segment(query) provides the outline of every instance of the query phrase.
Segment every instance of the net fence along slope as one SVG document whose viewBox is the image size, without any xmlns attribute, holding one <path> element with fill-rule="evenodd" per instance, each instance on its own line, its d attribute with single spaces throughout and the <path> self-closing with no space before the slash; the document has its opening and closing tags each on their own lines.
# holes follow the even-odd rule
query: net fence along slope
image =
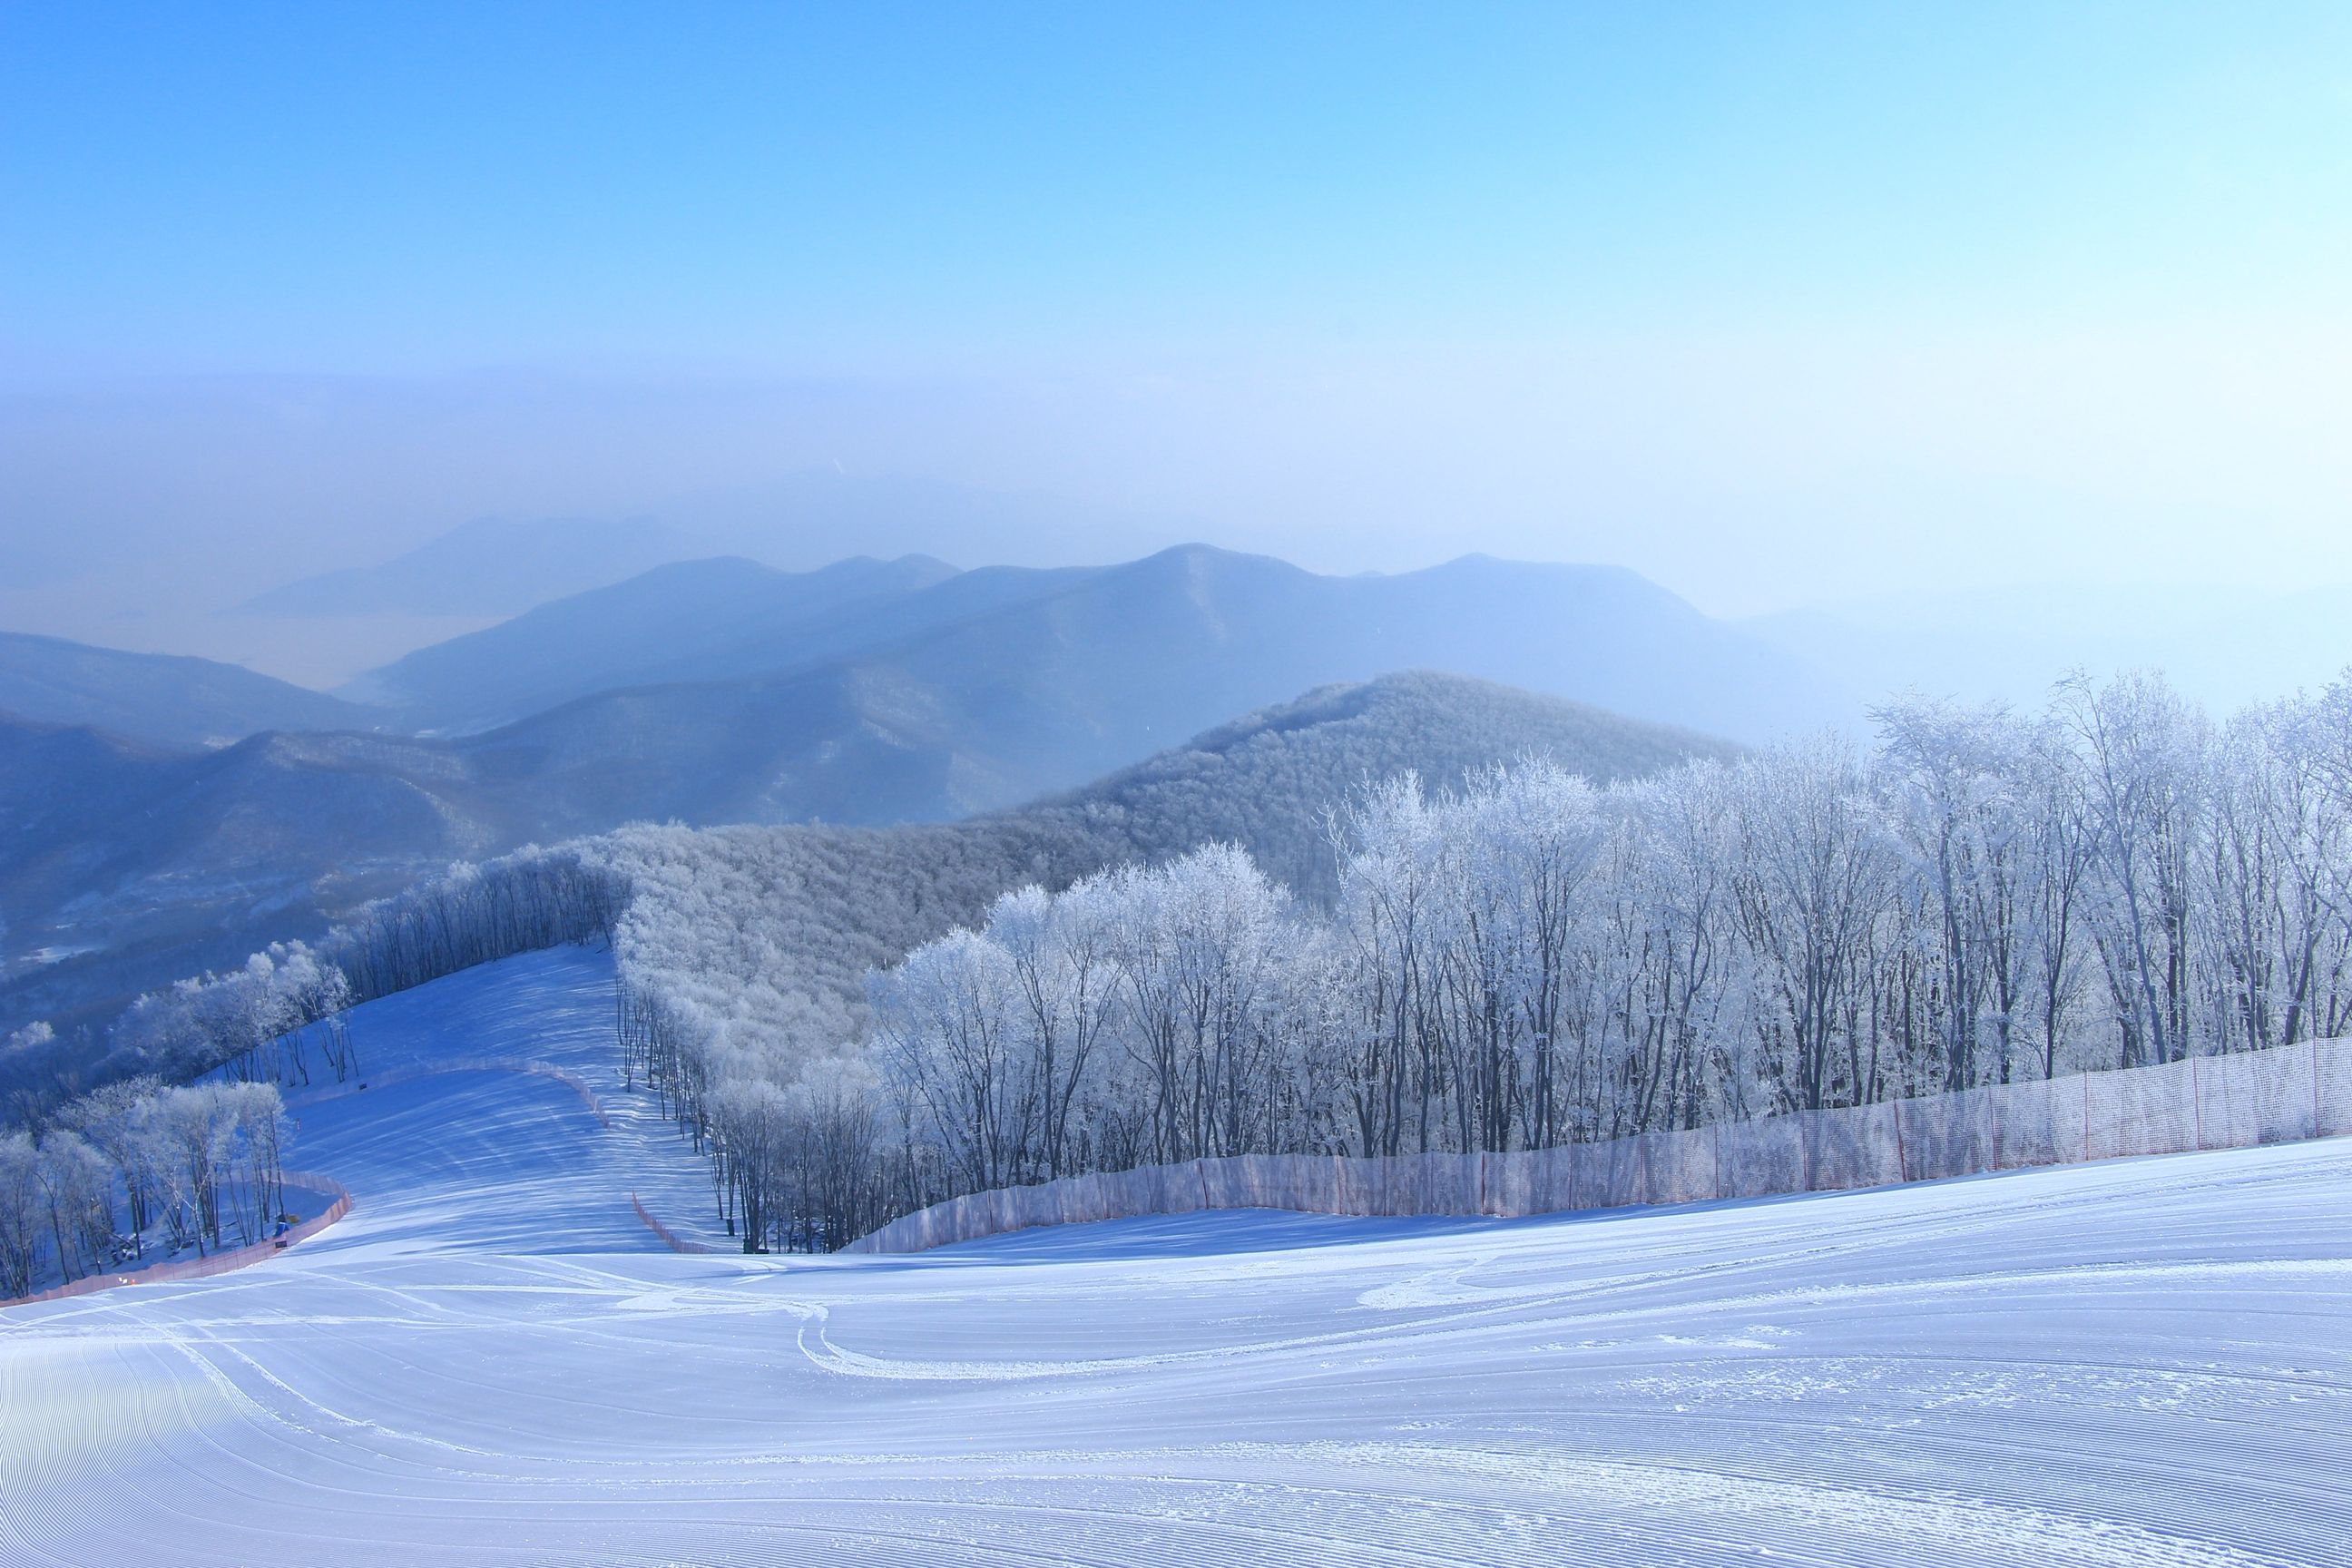
<svg viewBox="0 0 2352 1568">
<path fill-rule="evenodd" d="M 850 1253 L 908 1253 L 1034 1226 L 1223 1208 L 1266 1208 L 1364 1216 L 1440 1215 L 1512 1217 L 1571 1211 L 1872 1187 L 2031 1166 L 2258 1145 L 2352 1133 L 2352 1040 L 2336 1040 L 1760 1119 L 1537 1151 L 1385 1156 L 1243 1155 L 1069 1177 L 1038 1184 L 970 1194 L 903 1216 L 850 1245 Z"/>
</svg>

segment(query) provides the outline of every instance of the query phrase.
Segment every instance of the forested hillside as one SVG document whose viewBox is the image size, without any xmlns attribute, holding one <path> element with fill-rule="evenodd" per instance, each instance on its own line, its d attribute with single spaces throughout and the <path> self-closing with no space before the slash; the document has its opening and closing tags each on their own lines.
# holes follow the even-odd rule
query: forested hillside
<svg viewBox="0 0 2352 1568">
<path fill-rule="evenodd" d="M 0 723 L 0 917 L 7 942 L 0 961 L 0 1024 L 43 1018 L 62 1028 L 101 1020 L 139 991 L 198 969 L 233 963 L 273 935 L 316 936 L 334 919 L 461 859 L 520 843 L 519 825 L 488 816 L 444 753 L 394 737 L 265 733 L 217 750 L 194 752 L 142 745 L 84 729 Z"/>
<path fill-rule="evenodd" d="M 1036 761 L 993 739 L 982 716 L 917 701 L 872 673 L 827 665 L 798 678 L 623 690 L 580 701 L 501 730 L 447 742 L 348 733 L 263 735 L 213 752 L 178 752 L 69 731 L 22 727 L 0 752 L 0 807 L 20 829 L 0 843 L 0 915 L 15 963 L 0 972 L 0 1022 L 45 1018 L 60 1026 L 102 1018 L 137 992 L 200 968 L 226 965 L 270 939 L 316 938 L 332 920 L 462 860 L 634 822 L 890 824 L 944 820 L 1038 795 Z M 1461 757 L 1529 746 L 1562 747 L 1609 773 L 1717 743 L 1559 702 L 1461 682 L 1453 704 L 1359 708 L 1349 724 L 1311 704 L 1286 721 L 1323 731 L 1311 768 L 1416 765 L 1447 773 Z M 1153 852 L 1183 846 L 1154 837 L 1196 812 L 1219 813 L 1220 830 L 1265 845 L 1257 814 L 1307 813 L 1324 792 L 1276 776 L 1285 752 L 1259 741 L 1233 790 L 1187 788 L 1206 753 L 1172 753 L 1120 785 L 1120 795 L 1168 790 L 1186 797 L 1125 816 Z M 989 574 L 965 573 L 947 584 L 985 597 Z M 1285 866 L 1311 876 L 1315 858 L 1270 847 Z M 1358 747 L 1346 761 L 1322 747 Z"/>
<path fill-rule="evenodd" d="M 1426 674 L 1329 689 L 1236 723 L 1078 794 L 982 821 L 878 829 L 813 825 L 691 831 L 678 826 L 629 827 L 590 843 L 591 855 L 672 896 L 674 908 L 737 910 L 719 922 L 650 921 L 638 939 L 726 944 L 678 957 L 732 1006 L 785 1009 L 837 1031 L 854 1016 L 864 970 L 983 911 L 995 894 L 1030 879 L 1060 884 L 1118 860 L 1154 858 L 1220 837 L 1242 843 L 1313 885 L 1328 886 L 1329 857 L 1319 813 L 1354 781 L 1412 768 L 1443 783 L 1486 763 L 1539 752 L 1602 777 L 1626 776 L 1695 754 L 1727 755 L 1725 743 L 1478 682 Z M 282 852 L 323 841 L 358 868 L 354 848 L 371 843 L 361 829 L 311 835 L 341 782 L 326 768 L 285 775 L 280 814 L 251 825 L 283 829 Z M 0 1089 L 57 1080 L 69 1041 L 0 1064 Z M 226 949 L 205 962 L 225 969 L 241 961 L 245 949 Z M 406 799 L 429 805 L 426 779 Z M 282 761 L 298 748 L 276 740 L 272 754 Z M 169 952 L 148 954 L 151 968 L 170 963 Z M 187 970 L 164 968 L 149 984 Z"/>
<path fill-rule="evenodd" d="M 1543 755 L 1598 783 L 1643 776 L 1693 758 L 1729 759 L 1740 749 L 1713 736 L 1633 721 L 1582 703 L 1544 699 L 1489 682 L 1425 672 L 1409 672 L 1366 682 L 1335 684 L 1202 733 L 1186 744 L 1024 813 L 1111 824 L 1134 857 L 1158 860 L 1213 839 L 1240 845 L 1275 879 L 1315 900 L 1335 892 L 1338 858 L 1327 818 L 1342 792 L 1410 770 L 1436 788 L 1452 787 L 1474 771 L 1501 761 Z"/>
<path fill-rule="evenodd" d="M 1355 787 L 1410 772 L 1442 789 L 1494 764 L 1538 755 L 1601 782 L 1641 776 L 1696 757 L 1727 758 L 1738 751 L 1720 741 L 1633 722 L 1580 706 L 1454 677 L 1412 674 L 1323 689 L 1223 728 L 1074 795 L 968 823 L 885 829 L 630 827 L 596 841 L 596 857 L 623 874 L 637 895 L 622 922 L 621 950 L 649 969 L 692 979 L 695 994 L 740 1026 L 829 1045 L 855 1037 L 862 1020 L 864 973 L 956 924 L 979 920 L 997 895 L 1029 881 L 1057 888 L 1115 864 L 1157 860 L 1213 841 L 1235 844 L 1287 877 L 1308 900 L 1329 895 L 1338 861 L 1328 816 Z"/>
</svg>

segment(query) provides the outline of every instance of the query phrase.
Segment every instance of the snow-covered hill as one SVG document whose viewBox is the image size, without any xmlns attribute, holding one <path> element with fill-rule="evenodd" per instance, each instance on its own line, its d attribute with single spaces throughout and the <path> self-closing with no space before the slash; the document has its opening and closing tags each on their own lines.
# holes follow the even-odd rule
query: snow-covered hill
<svg viewBox="0 0 2352 1568">
<path fill-rule="evenodd" d="M 1704 1563 L 2231 1564 L 2352 1562 L 2342 1464 L 2352 1413 L 2352 1140 L 2022 1173 L 1901 1189 L 1519 1222 L 1375 1221 L 1242 1212 L 1032 1232 L 908 1259 L 767 1259 L 670 1254 L 634 1217 L 631 1190 L 673 1224 L 709 1214 L 699 1166 L 621 1083 L 604 1042 L 611 994 L 601 955 L 572 950 L 512 960 L 369 1005 L 355 1023 L 372 1087 L 304 1105 L 295 1159 L 352 1187 L 357 1212 L 281 1259 L 214 1280 L 121 1290 L 0 1313 L 0 1563 Z M 609 1128 L 564 1079 L 452 1063 L 543 1062 L 588 1086 Z"/>
</svg>

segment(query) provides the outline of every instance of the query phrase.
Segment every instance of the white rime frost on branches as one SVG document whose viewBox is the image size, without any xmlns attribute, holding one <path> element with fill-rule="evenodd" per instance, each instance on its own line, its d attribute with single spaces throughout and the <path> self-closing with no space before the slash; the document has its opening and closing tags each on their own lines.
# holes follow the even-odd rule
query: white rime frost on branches
<svg viewBox="0 0 2352 1568">
<path fill-rule="evenodd" d="M 899 1214 L 960 1193 L 1154 1163 L 1245 1152 L 1393 1153 L 1543 1147 L 2339 1036 L 2352 1024 L 2352 672 L 2323 693 L 2252 710 L 2218 727 L 2152 676 L 2064 682 L 2038 716 L 1908 698 L 1883 709 L 1873 747 L 1825 738 L 1595 783 L 1540 756 L 1456 770 L 1454 784 L 1375 772 L 1317 821 L 1297 793 L 1332 773 L 1272 727 L 1237 752 L 1166 763 L 1134 799 L 1078 797 L 977 823 L 887 829 L 635 827 L 456 872 L 370 910 L 316 948 L 275 947 L 241 969 L 142 1000 L 77 1087 L 138 1073 L 295 1084 L 356 1070 L 341 1008 L 476 963 L 561 942 L 609 938 L 616 955 L 615 1017 L 627 1087 L 651 1091 L 710 1161 L 716 1207 L 746 1247 L 834 1248 Z M 75 1205 L 77 1157 L 63 1141 L 44 1188 L 38 1145 L 10 1145 L 0 1176 Z M 58 1047 L 36 1028 L 11 1045 L 28 1125 L 70 1094 L 20 1079 Z M 1 1225 L 17 1237 L 45 1206 L 12 1187 Z M 1402 749 L 1368 721 L 1341 742 L 1371 756 Z"/>
<path fill-rule="evenodd" d="M 1873 749 L 1826 738 L 1599 786 L 1537 757 L 1432 791 L 1412 775 L 1366 783 L 1327 818 L 1337 896 L 1304 905 L 1229 843 L 971 900 L 969 921 L 870 965 L 861 998 L 842 988 L 843 942 L 793 929 L 808 911 L 776 903 L 807 871 L 780 868 L 767 838 L 646 832 L 621 853 L 639 896 L 621 922 L 623 1030 L 632 1058 L 712 1157 L 720 1205 L 750 1246 L 835 1247 L 885 1217 L 959 1193 L 1145 1163 L 1247 1152 L 1389 1153 L 1539 1147 L 2335 1037 L 2352 1018 L 2352 681 L 2213 725 L 2153 677 L 2064 683 L 2040 716 L 1909 699 L 1883 709 Z"/>
</svg>

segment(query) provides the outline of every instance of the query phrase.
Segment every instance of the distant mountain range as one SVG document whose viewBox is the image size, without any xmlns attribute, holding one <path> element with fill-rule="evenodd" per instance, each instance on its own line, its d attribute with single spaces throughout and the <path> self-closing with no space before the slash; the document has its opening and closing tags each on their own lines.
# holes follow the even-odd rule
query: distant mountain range
<svg viewBox="0 0 2352 1568">
<path fill-rule="evenodd" d="M 384 713 L 227 664 L 195 658 L 122 652 L 46 637 L 0 632 L 0 713 L 38 722 L 91 727 L 167 746 L 197 747 L 217 744 L 268 730 L 366 729 L 386 721 Z"/>
<path fill-rule="evenodd" d="M 809 573 L 787 573 L 736 556 L 666 564 L 621 583 L 546 604 L 499 625 L 419 650 L 348 685 L 341 695 L 390 707 L 428 730 L 462 732 L 493 727 L 614 688 L 772 673 L 807 664 L 819 650 L 854 647 L 874 636 L 873 626 L 897 602 L 959 574 L 953 566 L 912 555 L 890 563 L 858 557 Z"/>
<path fill-rule="evenodd" d="M 246 615 L 316 617 L 374 615 L 506 616 L 551 599 L 602 586 L 698 551 L 701 542 L 687 531 L 643 519 L 622 521 L 559 518 L 521 521 L 485 519 L 467 523 L 379 564 L 341 569 L 269 589 L 236 607 Z"/>
<path fill-rule="evenodd" d="M 1171 521 L 1037 493 L 1008 492 L 910 476 L 852 474 L 821 467 L 755 485 L 677 499 L 673 508 L 682 521 L 579 518 L 480 519 L 376 564 L 336 570 L 269 589 L 237 607 L 247 616 L 319 618 L 356 615 L 418 617 L 510 616 L 554 599 L 617 583 L 659 565 L 727 555 L 793 565 L 835 559 L 858 551 L 888 557 L 937 550 L 948 540 L 968 559 L 1115 559 L 1141 552 L 1190 531 Z"/>
<path fill-rule="evenodd" d="M 1585 700 L 1625 713 L 1753 740 L 1853 717 L 1857 707 L 1801 658 L 1705 616 L 1676 597 L 1623 569 L 1520 563 L 1472 556 L 1420 573 L 1324 577 L 1276 560 L 1192 545 L 1108 568 L 953 570 L 928 558 L 848 561 L 813 574 L 786 574 L 738 559 L 668 566 L 424 650 L 373 673 L 345 693 L 386 703 L 415 727 L 446 733 L 483 730 L 619 687 L 751 682 L 772 696 L 676 693 L 663 701 L 711 704 L 745 718 L 780 690 L 830 689 L 892 731 L 913 723 L 955 733 L 982 753 L 1016 758 L 1014 792 L 1063 786 L 1136 759 L 1170 740 L 1318 684 L 1412 668 L 1439 668 Z"/>
<path fill-rule="evenodd" d="M 784 773 L 812 767 L 842 776 L 841 750 L 929 748 L 952 753 L 935 800 L 856 805 L 856 781 L 824 793 L 856 820 L 960 814 L 1068 786 L 1227 718 L 1320 684 L 1411 668 L 1438 668 L 1584 700 L 1631 715 L 1749 740 L 1853 719 L 1862 704 L 1828 675 L 1764 636 L 1724 625 L 1623 569 L 1507 563 L 1476 555 L 1406 574 L 1326 577 L 1276 560 L 1192 545 L 1111 567 L 957 569 L 929 557 L 856 558 L 800 574 L 728 557 L 666 564 L 404 656 L 330 697 L 213 661 L 121 653 L 45 638 L 0 635 L 0 711 L 170 746 L 212 745 L 275 729 L 475 737 L 521 725 L 515 748 L 587 758 L 583 749 L 721 746 L 743 763 L 764 755 L 783 773 L 710 781 L 709 799 L 787 800 L 795 789 Z"/>
</svg>

